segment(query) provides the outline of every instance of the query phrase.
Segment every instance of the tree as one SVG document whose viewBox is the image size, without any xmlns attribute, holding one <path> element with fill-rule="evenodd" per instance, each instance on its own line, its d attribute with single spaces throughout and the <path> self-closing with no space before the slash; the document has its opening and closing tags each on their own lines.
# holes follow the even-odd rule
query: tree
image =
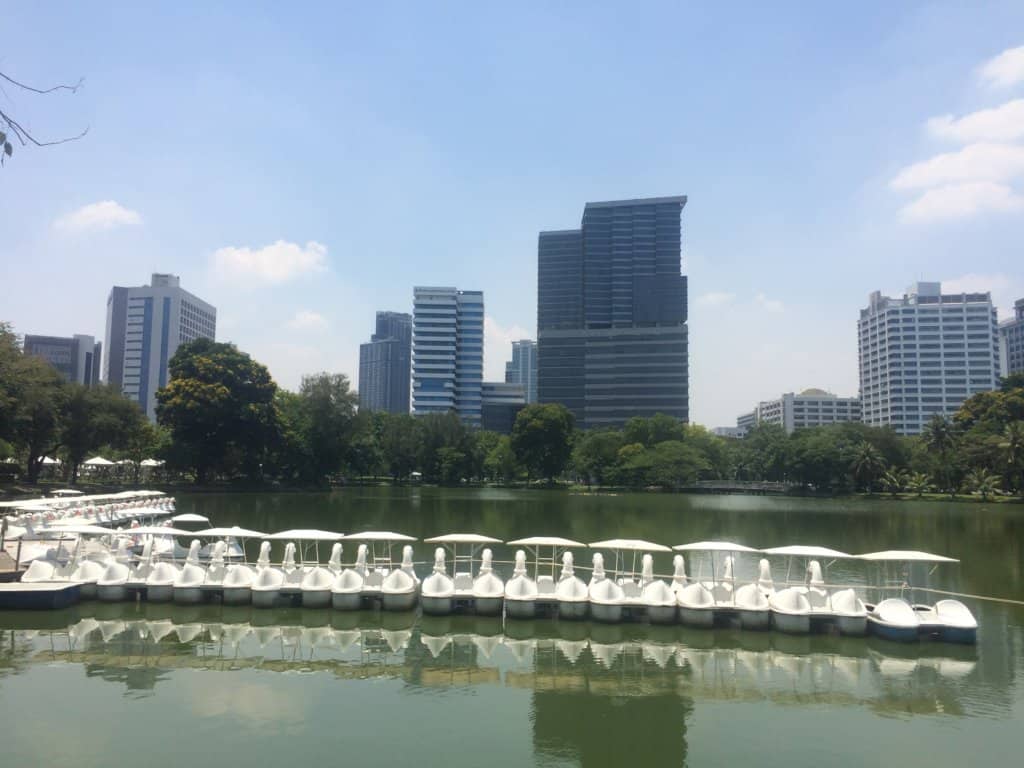
<svg viewBox="0 0 1024 768">
<path fill-rule="evenodd" d="M 1010 489 L 1024 490 L 1024 422 L 1017 421 L 1006 425 L 999 446 L 1003 453 L 1003 459 Z"/>
<path fill-rule="evenodd" d="M 448 485 L 457 485 L 464 476 L 467 458 L 464 452 L 456 448 L 448 446 L 443 446 L 438 451 L 438 465 L 439 477 L 442 483 Z"/>
<path fill-rule="evenodd" d="M 607 484 L 609 480 L 608 474 L 615 467 L 619 450 L 623 445 L 624 437 L 621 431 L 606 429 L 593 429 L 579 433 L 572 451 L 572 466 L 588 486 L 593 482 L 602 485 Z"/>
<path fill-rule="evenodd" d="M 445 457 L 441 451 L 446 448 L 461 453 L 464 461 L 471 452 L 471 436 L 459 417 L 453 410 L 446 413 L 433 413 L 415 418 L 418 424 L 418 463 L 425 480 L 433 482 L 444 482 L 445 467 L 443 465 Z M 452 455 L 447 455 L 448 469 L 454 471 L 452 464 L 453 460 Z"/>
<path fill-rule="evenodd" d="M 518 413 L 511 437 L 511 446 L 518 462 L 524 466 L 529 476 L 543 477 L 550 481 L 564 471 L 571 455 L 574 420 L 572 413 L 563 405 L 555 403 L 535 404 L 527 406 Z"/>
<path fill-rule="evenodd" d="M 883 486 L 894 498 L 906 488 L 908 480 L 908 472 L 904 469 L 892 469 L 885 471 L 881 478 Z"/>
<path fill-rule="evenodd" d="M 76 484 L 79 467 L 88 454 L 106 446 L 118 450 L 127 448 L 131 440 L 141 429 L 146 418 L 137 403 L 125 397 L 115 388 L 106 386 L 86 387 L 79 384 L 68 384 L 65 411 L 62 423 L 61 439 L 64 456 L 70 470 L 69 483 Z"/>
<path fill-rule="evenodd" d="M 275 404 L 276 385 L 266 368 L 231 344 L 200 338 L 180 346 L 169 363 L 170 383 L 156 393 L 158 423 L 170 430 L 173 440 L 184 453 L 195 474 L 196 483 L 204 483 L 212 472 L 241 470 L 250 477 L 258 475 L 279 433 L 279 425 Z"/>
<path fill-rule="evenodd" d="M 322 480 L 340 471 L 344 462 L 350 455 L 351 427 L 359 397 L 350 389 L 349 378 L 345 375 L 322 372 L 303 377 L 299 392 L 303 419 L 302 423 L 303 437 L 312 464 L 311 468 L 316 480 Z"/>
<path fill-rule="evenodd" d="M 647 450 L 650 455 L 648 482 L 666 489 L 673 489 L 694 484 L 702 472 L 710 468 L 710 464 L 699 449 L 682 441 L 670 440 L 658 443 L 652 448 Z"/>
<path fill-rule="evenodd" d="M 987 501 L 989 497 L 995 493 L 999 486 L 999 477 L 982 468 L 971 470 L 967 477 L 967 487 L 971 492 L 980 494 L 983 501 Z"/>
<path fill-rule="evenodd" d="M 916 494 L 918 498 L 922 497 L 924 493 L 928 491 L 930 487 L 929 479 L 926 474 L 919 472 L 911 472 L 906 477 L 906 488 L 910 491 Z"/>
<path fill-rule="evenodd" d="M 385 419 L 382 431 L 381 445 L 384 455 L 387 468 L 392 478 L 398 480 L 408 478 L 417 466 L 421 428 L 415 417 L 407 414 L 388 415 Z"/>
<path fill-rule="evenodd" d="M 357 477 L 377 476 L 384 466 L 384 457 L 380 442 L 380 422 L 374 418 L 374 414 L 367 412 L 361 412 L 356 414 L 349 426 L 350 439 L 349 439 L 347 464 Z"/>
<path fill-rule="evenodd" d="M 872 485 L 874 481 L 885 469 L 885 462 L 879 450 L 866 441 L 859 445 L 850 466 L 856 482 L 865 485 L 868 493 L 872 493 Z"/>
<path fill-rule="evenodd" d="M 625 424 L 622 430 L 624 443 L 638 443 L 646 447 L 652 447 L 659 443 L 672 440 L 679 441 L 683 440 L 685 431 L 685 425 L 677 419 L 662 413 L 658 413 L 650 417 L 632 417 Z"/>
<path fill-rule="evenodd" d="M 39 139 L 10 114 L 0 109 L 0 165 L 3 165 L 13 152 L 12 138 L 17 141 L 23 146 L 31 145 L 39 147 L 56 145 L 80 139 L 88 132 L 88 127 L 77 135 L 54 140 L 45 141 Z M 67 85 L 63 84 L 41 89 L 27 85 L 12 78 L 0 71 L 0 79 L 26 92 L 42 95 L 63 91 L 67 91 L 73 94 L 84 84 L 80 79 L 75 85 Z"/>
<path fill-rule="evenodd" d="M 519 468 L 512 450 L 510 437 L 502 434 L 489 453 L 485 461 L 485 470 L 488 476 L 508 482 L 515 479 L 519 472 Z"/>
<path fill-rule="evenodd" d="M 925 425 L 922 431 L 921 438 L 922 442 L 932 453 L 937 465 L 936 470 L 944 489 L 955 495 L 955 488 L 952 478 L 953 467 L 951 460 L 951 454 L 955 449 L 958 442 L 958 430 L 952 421 L 936 413 Z"/>
</svg>

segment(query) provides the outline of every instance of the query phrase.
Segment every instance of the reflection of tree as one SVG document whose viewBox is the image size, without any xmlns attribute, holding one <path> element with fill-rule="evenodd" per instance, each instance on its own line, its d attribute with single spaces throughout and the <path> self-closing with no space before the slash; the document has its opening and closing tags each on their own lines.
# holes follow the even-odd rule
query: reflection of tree
<svg viewBox="0 0 1024 768">
<path fill-rule="evenodd" d="M 23 673 L 28 667 L 34 650 L 32 641 L 25 638 L 23 634 L 16 630 L 0 630 L 0 678 L 13 674 Z"/>
</svg>

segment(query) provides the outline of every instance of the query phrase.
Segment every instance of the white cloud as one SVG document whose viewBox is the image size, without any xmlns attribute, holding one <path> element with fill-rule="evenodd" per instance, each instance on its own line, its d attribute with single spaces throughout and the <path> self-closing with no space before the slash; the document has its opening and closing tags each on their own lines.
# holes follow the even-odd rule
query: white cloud
<svg viewBox="0 0 1024 768">
<path fill-rule="evenodd" d="M 900 189 L 926 188 L 955 182 L 978 181 L 1000 182 L 1010 180 L 1024 174 L 1024 146 L 990 143 L 975 143 L 954 152 L 941 154 L 904 168 L 890 183 L 893 188 Z"/>
<path fill-rule="evenodd" d="M 314 311 L 308 310 L 302 310 L 297 312 L 289 322 L 288 327 L 295 330 L 321 330 L 327 327 L 328 323 L 324 316 Z"/>
<path fill-rule="evenodd" d="M 286 282 L 302 275 L 327 271 L 327 247 L 317 242 L 309 240 L 304 247 L 281 239 L 274 243 L 257 249 L 245 247 L 226 247 L 218 249 L 212 257 L 214 271 L 217 276 L 226 280 L 275 284 Z"/>
<path fill-rule="evenodd" d="M 1013 305 L 1015 301 L 1024 295 L 1024 276 L 1012 276 L 1002 273 L 981 274 L 977 273 L 970 273 L 955 278 L 942 280 L 942 292 L 947 294 L 987 292 L 991 293 L 993 301 L 999 309 L 1000 320 L 1009 319 L 1014 315 Z"/>
<path fill-rule="evenodd" d="M 136 225 L 141 223 L 142 219 L 138 212 L 124 207 L 115 201 L 107 200 L 86 205 L 72 212 L 58 218 L 53 225 L 55 229 L 68 232 L 87 232 L 108 230 L 121 226 Z"/>
<path fill-rule="evenodd" d="M 979 68 L 979 77 L 982 82 L 990 87 L 1008 87 L 1024 81 L 1024 46 L 1008 49 L 988 61 Z"/>
<path fill-rule="evenodd" d="M 718 306 L 731 303 L 735 300 L 735 294 L 727 292 L 709 292 L 699 296 L 696 300 L 696 303 L 701 306 Z"/>
<path fill-rule="evenodd" d="M 1024 137 L 1024 99 L 1014 99 L 997 107 L 981 110 L 956 118 L 951 114 L 930 118 L 926 124 L 929 133 L 937 137 L 965 143 L 983 141 L 1011 141 Z"/>
<path fill-rule="evenodd" d="M 763 293 L 758 293 L 755 297 L 755 302 L 766 311 L 772 313 L 780 313 L 784 311 L 784 305 L 782 301 L 770 299 Z"/>
<path fill-rule="evenodd" d="M 501 325 L 491 316 L 485 314 L 484 325 L 484 381 L 504 381 L 504 370 L 505 362 L 511 359 L 512 352 L 511 343 L 522 339 L 530 339 L 534 338 L 532 334 L 521 326 L 513 325 L 506 327 Z"/>
<path fill-rule="evenodd" d="M 950 184 L 927 190 L 918 198 L 900 210 L 903 218 L 910 221 L 929 221 L 939 219 L 963 218 L 985 212 L 1011 212 L 1024 210 L 1024 197 L 1006 185 L 985 181 Z"/>
</svg>

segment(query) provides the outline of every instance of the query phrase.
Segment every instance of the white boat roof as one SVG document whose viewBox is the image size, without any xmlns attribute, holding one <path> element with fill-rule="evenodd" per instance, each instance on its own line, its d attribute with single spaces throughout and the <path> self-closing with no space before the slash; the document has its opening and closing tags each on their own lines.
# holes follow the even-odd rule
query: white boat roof
<svg viewBox="0 0 1024 768">
<path fill-rule="evenodd" d="M 672 549 L 679 551 L 714 551 L 737 552 L 758 552 L 759 550 L 740 544 L 724 541 L 702 541 L 674 546 Z"/>
<path fill-rule="evenodd" d="M 56 497 L 67 496 L 76 496 L 83 495 L 83 491 L 72 489 L 60 489 L 52 491 L 52 495 Z"/>
<path fill-rule="evenodd" d="M 269 540 L 288 540 L 292 539 L 312 541 L 334 541 L 342 539 L 345 534 L 317 529 L 292 529 L 266 535 L 262 538 Z"/>
<path fill-rule="evenodd" d="M 93 535 L 97 536 L 114 534 L 119 533 L 123 534 L 129 531 L 116 531 L 112 529 L 99 526 L 81 523 L 71 523 L 57 527 L 49 527 L 37 532 L 40 535 L 54 534 L 59 535 L 75 534 L 82 535 Z"/>
<path fill-rule="evenodd" d="M 128 535 L 160 535 L 183 536 L 189 536 L 194 537 L 198 535 L 196 532 L 175 528 L 168 526 L 152 525 L 132 528 L 121 529 L 121 533 Z"/>
<path fill-rule="evenodd" d="M 266 538 L 267 534 L 263 532 L 242 528 L 238 526 L 233 526 L 229 527 L 215 527 L 194 532 L 192 535 L 206 537 L 227 537 L 250 538 Z"/>
<path fill-rule="evenodd" d="M 385 541 L 418 541 L 415 537 L 399 533 L 387 531 L 365 531 L 356 533 L 346 534 L 342 538 L 346 540 L 363 540 L 370 541 L 374 540 Z"/>
<path fill-rule="evenodd" d="M 586 545 L 591 548 L 606 548 L 616 550 L 641 551 L 657 551 L 668 552 L 672 550 L 669 547 L 659 544 L 643 540 L 635 539 L 612 539 L 604 541 L 594 542 Z"/>
<path fill-rule="evenodd" d="M 500 539 L 472 533 L 453 533 L 429 538 L 422 540 L 426 543 L 473 543 L 477 544 L 494 543 L 503 543 Z"/>
<path fill-rule="evenodd" d="M 194 513 L 183 513 L 171 517 L 170 520 L 174 522 L 202 522 L 209 523 L 210 521 L 208 517 Z"/>
<path fill-rule="evenodd" d="M 908 562 L 912 561 L 931 562 L 959 562 L 959 560 L 941 555 L 919 551 L 905 550 L 890 550 L 863 554 L 856 556 L 860 559 L 871 561 L 899 561 Z"/>
<path fill-rule="evenodd" d="M 853 558 L 853 555 L 825 547 L 809 545 L 789 545 L 765 549 L 761 550 L 764 554 L 803 557 Z"/>
<path fill-rule="evenodd" d="M 545 546 L 562 547 L 575 547 L 582 548 L 587 546 L 586 544 L 576 541 L 560 537 L 544 536 L 535 536 L 506 542 L 507 544 L 515 546 L 536 546 L 541 547 Z"/>
</svg>

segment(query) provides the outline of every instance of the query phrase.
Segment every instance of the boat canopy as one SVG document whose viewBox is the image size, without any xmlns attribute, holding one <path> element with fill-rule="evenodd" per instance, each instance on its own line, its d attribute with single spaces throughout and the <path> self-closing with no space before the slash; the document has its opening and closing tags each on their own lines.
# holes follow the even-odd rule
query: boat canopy
<svg viewBox="0 0 1024 768">
<path fill-rule="evenodd" d="M 196 532 L 175 528 L 168 526 L 153 525 L 122 529 L 121 528 L 120 533 L 130 535 L 147 535 L 188 536 L 197 536 Z"/>
<path fill-rule="evenodd" d="M 598 542 L 593 542 L 587 545 L 589 548 L 604 548 L 616 550 L 637 551 L 653 551 L 668 552 L 672 550 L 669 547 L 644 540 L 634 539 L 612 539 Z"/>
<path fill-rule="evenodd" d="M 211 521 L 206 517 L 205 516 L 193 513 L 183 513 L 174 516 L 169 519 L 173 522 L 208 523 Z"/>
<path fill-rule="evenodd" d="M 83 495 L 83 491 L 72 489 L 60 489 L 52 491 L 52 495 L 56 497 L 66 497 Z"/>
<path fill-rule="evenodd" d="M 702 541 L 687 544 L 677 545 L 671 549 L 678 551 L 712 551 L 735 552 L 758 552 L 759 550 L 740 544 L 723 541 Z"/>
<path fill-rule="evenodd" d="M 444 543 L 455 544 L 462 543 L 477 544 L 500 543 L 503 542 L 499 539 L 478 534 L 464 533 L 453 533 L 429 538 L 422 540 L 426 543 Z"/>
<path fill-rule="evenodd" d="M 130 531 L 116 531 L 112 529 L 94 525 L 84 524 L 70 524 L 58 527 L 49 527 L 38 532 L 39 535 L 55 534 L 61 536 L 69 534 L 103 536 L 119 533 L 124 534 Z"/>
<path fill-rule="evenodd" d="M 263 532 L 242 528 L 238 526 L 233 526 L 229 527 L 215 527 L 194 532 L 194 536 L 209 537 L 225 537 L 248 538 L 266 538 L 267 534 Z"/>
<path fill-rule="evenodd" d="M 347 534 L 340 538 L 348 540 L 380 541 L 418 541 L 415 537 L 399 533 L 386 531 L 364 531 L 362 532 Z"/>
<path fill-rule="evenodd" d="M 547 546 L 560 547 L 575 547 L 582 548 L 587 546 L 586 544 L 576 541 L 560 537 L 542 536 L 536 536 L 510 541 L 506 543 L 513 546 L 543 547 Z"/>
<path fill-rule="evenodd" d="M 265 535 L 262 538 L 269 540 L 289 540 L 293 539 L 297 540 L 316 541 L 334 541 L 342 539 L 345 534 L 315 529 L 292 529 Z"/>
<path fill-rule="evenodd" d="M 959 562 L 959 560 L 941 555 L 918 551 L 904 550 L 890 550 L 863 554 L 857 556 L 859 559 L 871 561 L 893 561 L 910 562 L 914 561 L 925 562 Z"/>
<path fill-rule="evenodd" d="M 789 545 L 760 550 L 765 554 L 774 555 L 801 557 L 842 558 L 852 558 L 853 555 L 825 547 L 805 545 Z"/>
</svg>

